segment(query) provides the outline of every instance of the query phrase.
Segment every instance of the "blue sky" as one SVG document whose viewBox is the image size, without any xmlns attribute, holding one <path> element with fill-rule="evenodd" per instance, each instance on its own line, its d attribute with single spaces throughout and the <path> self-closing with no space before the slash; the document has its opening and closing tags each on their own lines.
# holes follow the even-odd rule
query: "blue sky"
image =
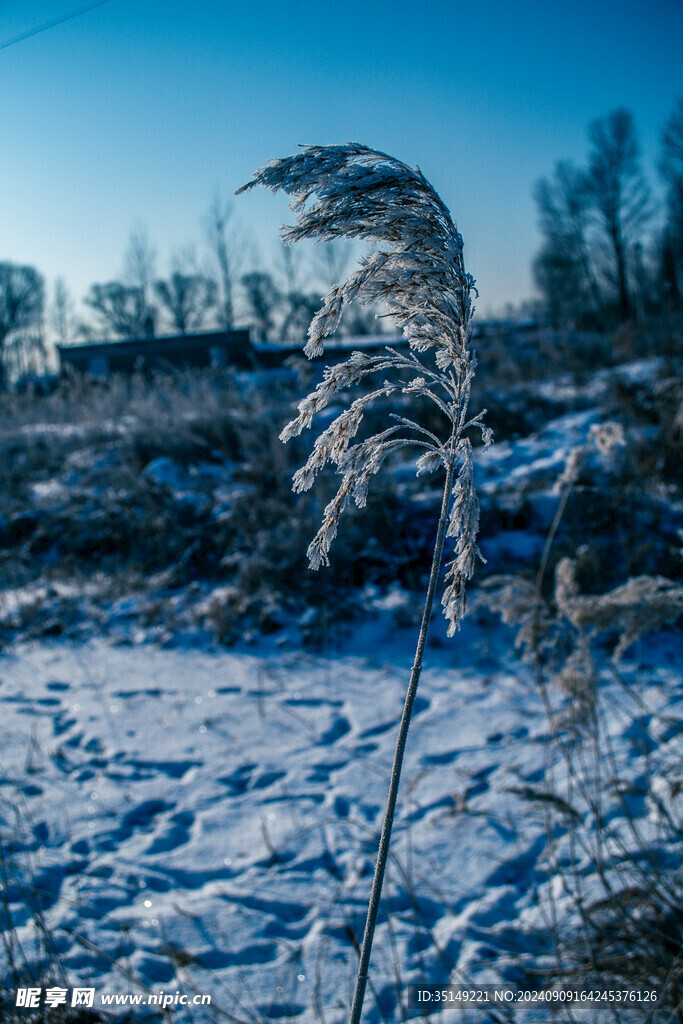
<svg viewBox="0 0 683 1024">
<path fill-rule="evenodd" d="M 406 2 L 402 0 L 349 0 L 242 3 L 111 0 L 75 18 L 0 50 L 0 133 L 0 258 L 37 265 L 51 284 L 61 274 L 78 300 L 93 282 L 119 277 L 131 228 L 143 224 L 158 255 L 158 271 L 167 272 L 169 254 L 192 243 L 201 254 L 201 221 L 218 189 L 225 199 L 267 159 L 292 153 L 299 143 L 362 142 L 420 166 L 448 204 L 463 235 L 468 269 L 478 279 L 480 313 L 496 311 L 533 293 L 530 263 L 539 244 L 532 188 L 561 158 L 585 159 L 588 122 L 622 105 L 634 112 L 646 169 L 655 183 L 660 128 L 683 89 L 683 3 L 679 0 L 575 0 L 571 3 L 502 0 Z M 289 218 L 284 199 L 259 191 L 234 200 L 235 215 L 265 264 L 272 262 L 279 225 Z M 0 0 L 0 45 L 86 5 L 85 0 Z"/>
</svg>

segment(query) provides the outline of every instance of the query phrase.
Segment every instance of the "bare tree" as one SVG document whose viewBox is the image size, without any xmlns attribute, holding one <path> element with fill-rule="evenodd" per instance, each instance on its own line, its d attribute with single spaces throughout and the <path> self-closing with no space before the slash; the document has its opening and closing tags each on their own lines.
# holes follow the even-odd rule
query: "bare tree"
<svg viewBox="0 0 683 1024">
<path fill-rule="evenodd" d="M 667 221 L 662 242 L 662 276 L 666 297 L 673 304 L 679 303 L 681 298 L 681 282 L 683 278 L 683 96 L 680 96 L 662 131 L 662 155 L 659 168 L 667 187 Z"/>
<path fill-rule="evenodd" d="M 138 224 L 132 229 L 124 259 L 124 271 L 123 282 L 129 288 L 137 291 L 139 334 L 153 336 L 155 332 L 156 310 L 153 303 L 153 286 L 155 275 L 156 254 L 149 241 L 147 232 L 143 225 Z"/>
<path fill-rule="evenodd" d="M 639 151 L 632 115 L 626 109 L 619 109 L 590 124 L 589 135 L 592 146 L 586 178 L 586 185 L 595 223 L 596 241 L 603 244 L 607 256 L 606 275 L 616 289 L 618 306 L 621 315 L 626 319 L 634 309 L 629 282 L 629 262 L 635 243 L 642 242 L 644 229 L 652 214 L 652 207 L 649 188 L 640 168 Z"/>
<path fill-rule="evenodd" d="M 662 131 L 662 147 L 663 151 L 661 165 L 666 177 L 670 174 L 677 176 L 683 175 L 683 95 L 677 98 L 675 106 Z"/>
<path fill-rule="evenodd" d="M 313 275 L 304 258 L 304 252 L 297 247 L 287 246 L 280 240 L 274 260 L 277 278 L 281 284 L 279 303 L 280 323 L 278 332 L 278 341 L 282 344 L 301 344 L 306 335 L 307 329 L 312 317 L 320 306 L 322 301 L 318 291 L 310 291 L 310 280 Z M 253 310 L 253 303 L 250 299 L 250 304 Z"/>
<path fill-rule="evenodd" d="M 216 306 L 218 325 L 223 330 L 232 330 L 235 324 L 235 286 L 238 279 L 239 265 L 243 258 L 244 242 L 240 236 L 234 223 L 232 207 L 228 202 L 224 203 L 217 193 L 203 224 L 214 272 L 217 278 L 218 294 Z"/>
<path fill-rule="evenodd" d="M 199 273 L 193 265 L 193 261 L 187 255 L 177 255 L 172 261 L 169 279 L 155 281 L 154 291 L 173 330 L 181 334 L 202 328 L 209 313 L 217 306 L 217 284 L 212 279 Z"/>
<path fill-rule="evenodd" d="M 347 239 L 337 239 L 323 243 L 318 243 L 312 250 L 316 275 L 327 290 L 340 283 L 346 277 L 351 259 L 351 242 Z"/>
<path fill-rule="evenodd" d="M 282 294 L 268 272 L 254 270 L 242 276 L 241 281 L 247 306 L 249 321 L 259 340 L 275 340 L 277 333 L 277 313 L 282 303 Z"/>
<path fill-rule="evenodd" d="M 142 336 L 145 332 L 145 308 L 140 301 L 140 292 L 138 288 L 125 285 L 118 280 L 105 283 L 96 283 L 90 286 L 90 290 L 84 301 L 99 317 L 101 327 L 118 337 L 133 338 Z"/>
<path fill-rule="evenodd" d="M 283 299 L 284 315 L 279 330 L 279 340 L 281 344 L 293 343 L 299 345 L 306 336 L 308 327 L 312 318 L 320 307 L 322 300 L 313 294 L 296 291 L 289 291 Z"/>
<path fill-rule="evenodd" d="M 304 253 L 301 249 L 286 245 L 279 239 L 274 258 L 274 265 L 277 276 L 282 285 L 282 291 L 286 294 L 303 291 L 305 286 Z"/>
<path fill-rule="evenodd" d="M 544 311 L 553 326 L 558 327 L 573 323 L 582 312 L 577 265 L 557 238 L 547 240 L 533 262 L 532 270 L 535 283 L 542 296 Z"/>
<path fill-rule="evenodd" d="M 43 277 L 35 267 L 18 265 L 11 262 L 0 262 L 0 387 L 5 388 L 7 381 L 8 357 L 10 344 L 20 345 L 27 339 L 34 339 L 39 336 L 42 323 L 45 297 L 45 286 Z"/>
<path fill-rule="evenodd" d="M 574 320 L 589 311 L 600 323 L 603 303 L 589 242 L 590 218 L 589 204 L 590 200 L 585 174 L 568 161 L 561 161 L 556 164 L 553 177 L 540 179 L 536 184 L 534 195 L 539 211 L 539 226 L 545 239 L 543 247 L 534 264 L 534 276 L 546 302 L 552 321 L 558 323 Z"/>
<path fill-rule="evenodd" d="M 156 311 L 152 299 L 156 256 L 149 242 L 146 230 L 138 224 L 131 232 L 128 246 L 124 256 L 124 267 L 122 279 L 92 285 L 84 301 L 99 317 L 101 329 L 123 338 L 149 337 L 155 334 Z"/>
<path fill-rule="evenodd" d="M 43 329 L 43 325 L 41 321 L 32 329 L 23 330 L 13 335 L 6 352 L 6 365 L 11 368 L 11 374 L 16 382 L 27 383 L 36 379 L 46 373 L 48 360 L 48 356 Z"/>
<path fill-rule="evenodd" d="M 64 279 L 60 277 L 55 281 L 50 319 L 52 327 L 61 345 L 68 345 L 76 329 L 73 300 Z"/>
</svg>

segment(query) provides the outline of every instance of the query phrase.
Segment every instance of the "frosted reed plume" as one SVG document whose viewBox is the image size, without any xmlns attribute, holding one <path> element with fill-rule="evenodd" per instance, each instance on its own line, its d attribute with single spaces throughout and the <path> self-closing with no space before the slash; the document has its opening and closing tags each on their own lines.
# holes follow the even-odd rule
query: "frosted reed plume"
<svg viewBox="0 0 683 1024">
<path fill-rule="evenodd" d="M 617 663 L 631 644 L 649 632 L 674 623 L 683 612 L 683 587 L 666 577 L 645 575 L 629 578 L 627 582 L 608 592 L 598 595 L 585 595 L 580 593 L 576 578 L 576 561 L 565 556 L 557 565 L 555 576 L 555 600 L 559 610 L 577 630 L 587 629 L 591 633 L 617 630 L 618 642 L 613 652 L 613 658 Z"/>
<path fill-rule="evenodd" d="M 458 466 L 454 484 L 450 478 L 448 535 L 456 542 L 443 601 L 451 635 L 457 629 L 465 609 L 465 582 L 471 578 L 478 553 L 476 541 L 480 513 L 473 480 L 472 446 L 465 430 L 476 425 L 487 445 L 492 435 L 481 421 L 481 414 L 467 421 L 467 407 L 476 361 L 470 347 L 474 279 L 464 269 L 462 240 L 445 205 L 421 172 L 385 154 L 351 142 L 345 146 L 304 147 L 299 155 L 272 161 L 237 191 L 237 195 L 257 185 L 291 195 L 290 207 L 297 215 L 295 225 L 281 229 L 286 244 L 305 239 L 329 241 L 341 236 L 363 238 L 378 246 L 360 259 L 358 267 L 344 283 L 333 286 L 312 321 L 304 350 L 309 359 L 324 353 L 324 339 L 338 328 L 344 304 L 382 302 L 411 345 L 409 356 L 389 348 L 375 357 L 356 351 L 346 361 L 326 368 L 323 380 L 299 405 L 299 413 L 280 433 L 284 442 L 303 432 L 337 393 L 371 376 L 398 371 L 398 376 L 352 402 L 317 439 L 309 459 L 294 477 L 294 491 L 309 490 L 325 463 L 333 463 L 343 482 L 325 511 L 322 526 L 307 551 L 313 569 L 325 564 L 343 511 L 352 499 L 360 508 L 366 504 L 368 485 L 389 454 L 410 444 L 425 450 L 417 465 L 418 473 L 444 467 L 449 475 Z M 409 419 L 394 417 L 393 425 L 359 443 L 352 444 L 367 408 L 380 399 L 401 392 L 427 398 L 443 412 L 445 429 L 441 438 Z"/>
<path fill-rule="evenodd" d="M 344 305 L 357 299 L 363 305 L 381 301 L 411 346 L 407 355 L 388 347 L 378 356 L 355 351 L 346 361 L 326 367 L 322 381 L 299 405 L 298 414 L 281 432 L 283 443 L 302 432 L 339 392 L 358 384 L 371 375 L 381 375 L 381 385 L 354 400 L 317 438 L 308 461 L 294 476 L 294 491 L 309 490 L 324 465 L 331 462 L 342 479 L 337 493 L 325 509 L 321 527 L 307 550 L 312 569 L 327 564 L 341 515 L 352 499 L 360 507 L 365 506 L 369 483 L 389 455 L 410 445 L 422 450 L 416 472 L 445 470 L 443 497 L 421 627 L 398 737 L 349 1024 L 360 1022 L 376 920 L 387 859 L 405 744 L 421 669 L 434 596 L 446 536 L 455 541 L 442 602 L 452 636 L 465 613 L 465 588 L 480 554 L 476 545 L 479 517 L 469 428 L 480 429 L 485 446 L 493 439 L 480 414 L 468 420 L 467 409 L 476 361 L 470 349 L 474 279 L 465 271 L 462 239 L 447 208 L 421 171 L 383 153 L 352 142 L 342 146 L 304 147 L 298 155 L 272 161 L 237 191 L 237 195 L 257 185 L 287 192 L 297 223 L 281 230 L 285 244 L 305 239 L 329 241 L 342 236 L 367 240 L 373 246 L 346 281 L 333 287 L 311 322 L 304 351 L 310 359 L 324 354 L 324 340 L 338 328 Z M 441 411 L 444 426 L 440 436 L 410 418 L 393 415 L 386 429 L 354 443 L 366 410 L 376 402 L 401 394 L 427 399 Z"/>
</svg>

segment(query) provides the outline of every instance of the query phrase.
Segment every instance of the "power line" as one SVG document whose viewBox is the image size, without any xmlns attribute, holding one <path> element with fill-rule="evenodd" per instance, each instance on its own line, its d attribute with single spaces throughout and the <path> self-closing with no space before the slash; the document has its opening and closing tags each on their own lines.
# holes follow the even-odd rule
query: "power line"
<svg viewBox="0 0 683 1024">
<path fill-rule="evenodd" d="M 91 3 L 69 14 L 60 17 L 46 23 L 34 29 L 27 31 L 16 36 L 4 43 L 0 44 L 0 51 L 34 36 L 47 30 L 69 21 L 93 9 L 103 5 L 109 2 L 109 0 L 96 0 L 96 2 Z"/>
</svg>

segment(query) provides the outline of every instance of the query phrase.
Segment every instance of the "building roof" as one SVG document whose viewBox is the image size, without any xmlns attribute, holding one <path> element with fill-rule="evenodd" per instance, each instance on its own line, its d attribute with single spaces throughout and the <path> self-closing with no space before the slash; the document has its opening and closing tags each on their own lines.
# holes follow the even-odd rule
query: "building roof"
<svg viewBox="0 0 683 1024">
<path fill-rule="evenodd" d="M 254 353 L 247 330 L 236 330 L 131 339 L 94 341 L 75 345 L 57 345 L 62 366 L 68 365 L 84 372 L 106 374 L 118 371 L 131 372 L 141 366 L 147 367 L 169 365 L 177 366 L 230 365 L 245 369 L 254 365 Z"/>
</svg>

